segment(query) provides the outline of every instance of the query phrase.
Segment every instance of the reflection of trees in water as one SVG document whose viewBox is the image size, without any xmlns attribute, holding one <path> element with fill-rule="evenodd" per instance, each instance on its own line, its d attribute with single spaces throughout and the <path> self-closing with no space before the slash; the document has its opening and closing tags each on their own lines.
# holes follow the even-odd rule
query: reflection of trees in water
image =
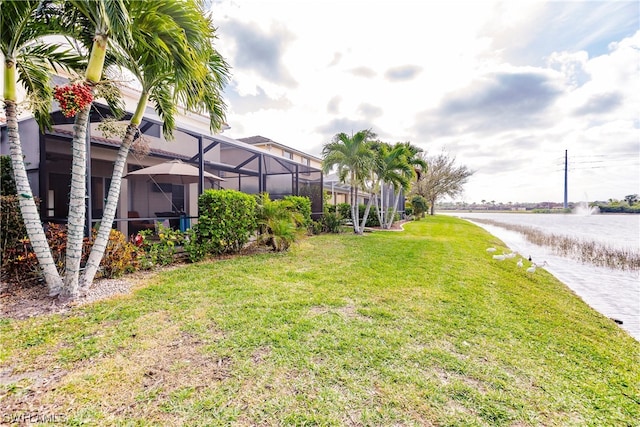
<svg viewBox="0 0 640 427">
<path fill-rule="evenodd" d="M 529 242 L 541 246 L 546 246 L 552 248 L 554 252 L 560 255 L 571 257 L 585 263 L 590 263 L 594 265 L 625 270 L 640 270 L 640 253 L 627 249 L 613 248 L 607 245 L 593 241 L 579 239 L 563 235 L 545 233 L 534 227 L 510 224 L 488 219 L 473 218 L 474 222 L 487 224 L 499 227 L 522 234 Z"/>
</svg>

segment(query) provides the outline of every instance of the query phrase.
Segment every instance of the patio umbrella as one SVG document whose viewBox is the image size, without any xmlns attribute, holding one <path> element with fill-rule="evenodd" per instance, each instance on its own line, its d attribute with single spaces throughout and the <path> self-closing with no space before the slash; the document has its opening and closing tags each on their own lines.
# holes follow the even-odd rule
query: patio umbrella
<svg viewBox="0 0 640 427">
<path fill-rule="evenodd" d="M 147 176 L 151 177 L 157 182 L 177 184 L 186 184 L 197 183 L 199 179 L 199 169 L 189 164 L 185 163 L 177 159 L 134 171 L 127 174 L 126 177 L 133 176 Z M 203 171 L 204 177 L 213 181 L 224 181 L 224 179 L 209 172 Z"/>
</svg>

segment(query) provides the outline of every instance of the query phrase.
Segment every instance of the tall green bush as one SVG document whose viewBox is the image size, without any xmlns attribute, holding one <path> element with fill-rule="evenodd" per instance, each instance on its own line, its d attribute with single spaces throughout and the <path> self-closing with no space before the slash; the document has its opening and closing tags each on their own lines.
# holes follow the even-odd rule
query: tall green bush
<svg viewBox="0 0 640 427">
<path fill-rule="evenodd" d="M 0 158 L 0 195 L 5 196 L 16 195 L 17 193 L 15 181 L 13 175 L 13 168 L 10 156 L 6 155 L 2 155 Z"/>
<path fill-rule="evenodd" d="M 380 223 L 377 215 L 369 215 L 368 214 L 367 219 L 365 226 L 368 227 L 379 227 Z M 359 207 L 359 220 L 361 224 L 363 219 L 366 208 L 366 204 L 360 204 Z"/>
<path fill-rule="evenodd" d="M 198 198 L 199 216 L 198 223 L 193 227 L 194 232 L 190 234 L 188 249 L 196 251 L 204 248 L 203 253 L 219 254 L 239 252 L 248 241 L 256 229 L 256 201 L 253 196 L 234 190 L 207 190 Z"/>
<path fill-rule="evenodd" d="M 351 208 L 350 204 L 346 203 L 340 203 L 336 205 L 338 213 L 339 213 L 341 217 L 347 219 L 351 219 Z"/>
<path fill-rule="evenodd" d="M 292 196 L 285 196 L 283 200 L 290 204 L 288 209 L 293 211 L 299 213 L 301 217 L 302 223 L 297 225 L 307 228 L 312 224 L 311 214 L 312 210 L 311 205 L 311 201 L 308 197 L 302 196 Z"/>
<path fill-rule="evenodd" d="M 413 209 L 414 214 L 418 217 L 423 217 L 427 211 L 429 206 L 427 200 L 422 196 L 418 195 L 414 195 L 411 199 L 410 203 Z"/>
</svg>

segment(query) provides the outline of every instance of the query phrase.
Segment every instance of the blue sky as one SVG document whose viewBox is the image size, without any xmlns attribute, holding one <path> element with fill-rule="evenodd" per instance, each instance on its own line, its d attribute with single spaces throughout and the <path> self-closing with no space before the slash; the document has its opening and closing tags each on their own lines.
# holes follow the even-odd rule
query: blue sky
<svg viewBox="0 0 640 427">
<path fill-rule="evenodd" d="M 563 201 L 563 150 L 569 151 L 569 201 L 606 200 L 640 192 L 640 2 L 606 1 L 467 1 L 267 1 L 222 0 L 209 3 L 218 32 L 217 46 L 232 67 L 233 78 L 226 90 L 228 136 L 236 138 L 260 135 L 320 157 L 322 148 L 336 133 L 372 129 L 384 142 L 409 141 L 434 155 L 445 151 L 475 172 L 458 201 Z"/>
</svg>

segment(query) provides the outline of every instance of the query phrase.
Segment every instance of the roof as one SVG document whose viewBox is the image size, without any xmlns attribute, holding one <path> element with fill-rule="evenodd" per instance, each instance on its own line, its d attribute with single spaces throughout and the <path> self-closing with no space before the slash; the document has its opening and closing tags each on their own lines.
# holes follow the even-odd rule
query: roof
<svg viewBox="0 0 640 427">
<path fill-rule="evenodd" d="M 260 135 L 250 136 L 252 137 L 239 138 L 236 140 L 252 145 L 257 145 L 261 144 L 268 145 L 272 145 L 283 149 L 288 150 L 307 157 L 312 158 L 320 162 L 323 160 L 313 155 L 308 153 L 291 147 L 272 140 L 266 137 Z"/>
<path fill-rule="evenodd" d="M 254 145 L 257 144 L 269 143 L 278 144 L 278 143 L 268 138 L 259 135 L 255 135 L 257 136 L 253 136 L 244 138 L 239 138 L 237 139 L 246 143 Z"/>
</svg>

